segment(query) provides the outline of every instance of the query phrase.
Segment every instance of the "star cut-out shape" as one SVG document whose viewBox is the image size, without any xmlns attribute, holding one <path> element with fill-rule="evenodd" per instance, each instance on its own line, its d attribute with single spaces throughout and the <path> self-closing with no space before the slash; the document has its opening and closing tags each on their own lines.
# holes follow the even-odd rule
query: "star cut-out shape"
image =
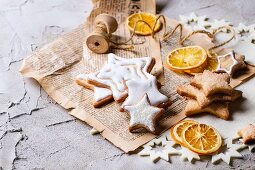
<svg viewBox="0 0 255 170">
<path fill-rule="evenodd" d="M 94 107 L 98 107 L 102 105 L 103 104 L 105 104 L 105 102 L 102 102 L 106 100 L 108 101 L 112 100 L 113 96 L 112 98 L 112 91 L 110 89 L 99 87 L 97 87 L 93 85 L 88 83 L 87 80 L 87 76 L 89 76 L 85 74 L 81 74 L 77 76 L 76 79 L 77 84 L 78 84 L 88 89 L 93 90 L 94 94 L 93 105 Z"/>
<path fill-rule="evenodd" d="M 186 148 L 182 146 L 181 145 L 181 149 L 179 150 L 178 150 L 180 155 L 182 156 L 180 158 L 183 160 L 189 160 L 187 161 L 191 162 L 195 160 L 200 160 L 200 157 L 197 153 L 193 152 Z"/>
<path fill-rule="evenodd" d="M 249 26 L 247 26 L 242 23 L 241 23 L 236 27 L 235 28 L 236 33 L 240 39 L 241 40 L 249 40 L 251 35 L 255 33 L 255 24 L 253 24 Z"/>
<path fill-rule="evenodd" d="M 227 138 L 228 139 L 224 139 L 223 146 L 224 146 L 228 147 L 226 148 L 226 152 L 224 153 L 221 152 L 214 155 L 212 155 L 212 160 L 211 158 L 212 163 L 216 163 L 216 162 L 221 160 L 228 164 L 230 164 L 231 159 L 234 158 L 241 158 L 243 157 L 238 151 L 245 148 L 245 146 L 243 145 L 237 144 L 233 144 L 233 139 Z"/>
<path fill-rule="evenodd" d="M 233 73 L 233 69 L 237 64 L 238 66 L 238 61 L 236 60 L 234 51 L 231 52 L 221 56 L 218 56 L 218 65 L 216 71 L 217 72 L 225 72 L 229 74 L 230 75 L 234 74 Z M 232 61 L 232 64 L 228 67 L 230 68 L 226 68 L 222 66 L 224 65 L 223 62 L 227 59 L 225 58 L 230 57 Z"/>
<path fill-rule="evenodd" d="M 175 145 L 175 142 L 166 140 L 166 138 L 162 138 L 164 139 L 155 139 L 151 141 L 146 145 L 142 146 L 145 148 L 140 152 L 137 154 L 140 156 L 150 156 L 150 158 L 153 162 L 157 162 L 160 159 L 162 159 L 166 161 L 169 161 L 169 155 L 174 155 L 179 154 L 179 151 L 172 147 Z M 161 149 L 157 150 L 156 149 L 157 147 Z"/>
<path fill-rule="evenodd" d="M 250 151 L 252 152 L 255 148 L 255 143 L 252 143 L 244 144 L 243 139 L 239 139 L 243 144 L 245 148 L 246 146 L 249 150 Z"/>
<path fill-rule="evenodd" d="M 187 27 L 194 31 L 195 30 L 205 30 L 211 26 L 209 22 L 206 20 L 209 19 L 205 16 L 198 16 L 194 13 L 192 13 L 188 16 L 181 15 L 179 16 L 180 18 L 180 22 L 186 26 Z"/>
<path fill-rule="evenodd" d="M 243 139 L 244 144 L 250 143 L 251 142 L 255 142 L 255 125 L 251 124 L 248 125 L 242 129 L 238 131 L 238 135 L 242 137 Z"/>
<path fill-rule="evenodd" d="M 153 133 L 155 133 L 155 127 L 156 123 L 155 123 L 157 118 L 164 113 L 164 109 L 151 106 L 148 100 L 147 94 L 145 94 L 140 102 L 134 105 L 130 106 L 125 106 L 125 110 L 126 110 L 129 112 L 130 116 L 130 120 L 129 129 L 131 132 L 142 127 Z"/>
<path fill-rule="evenodd" d="M 210 26 L 209 30 L 214 30 L 220 27 L 225 26 L 231 26 L 230 22 L 225 21 L 224 19 L 218 20 L 214 19 L 214 22 L 211 23 L 211 28 Z M 221 30 L 222 32 L 227 33 L 228 30 L 225 28 Z"/>
</svg>

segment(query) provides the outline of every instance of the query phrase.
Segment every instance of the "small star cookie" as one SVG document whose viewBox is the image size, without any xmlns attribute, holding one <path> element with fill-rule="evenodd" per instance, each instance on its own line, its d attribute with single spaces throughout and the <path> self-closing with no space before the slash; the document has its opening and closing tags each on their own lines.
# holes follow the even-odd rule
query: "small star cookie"
<svg viewBox="0 0 255 170">
<path fill-rule="evenodd" d="M 203 108 L 207 106 L 213 102 L 218 101 L 233 101 L 241 97 L 242 96 L 242 92 L 237 90 L 234 90 L 230 95 L 220 94 L 216 94 L 206 97 L 202 90 L 197 88 L 193 86 L 188 84 L 189 85 L 185 85 L 177 87 L 177 93 L 181 95 L 182 96 L 184 96 L 196 99 L 199 105 Z"/>
<path fill-rule="evenodd" d="M 143 98 L 146 93 L 149 101 L 152 106 L 156 106 L 159 107 L 164 108 L 170 105 L 171 103 L 168 98 L 168 97 L 162 94 L 158 89 L 157 85 L 157 81 L 156 77 L 149 74 L 146 74 L 146 78 L 142 78 L 138 81 L 134 80 L 130 80 L 126 82 L 126 84 L 128 91 L 128 96 L 126 100 L 124 102 L 121 107 L 124 108 L 125 106 L 129 106 L 133 105 L 137 103 Z"/>
<path fill-rule="evenodd" d="M 255 142 L 255 125 L 251 124 L 249 124 L 249 125 L 238 131 L 238 135 L 242 137 L 243 139 L 243 143 L 246 144 L 251 142 Z"/>
<path fill-rule="evenodd" d="M 208 107 L 203 108 L 200 106 L 196 100 L 189 99 L 187 104 L 184 110 L 183 110 L 186 116 L 197 115 L 195 114 L 205 113 L 209 113 L 214 115 L 222 119 L 227 120 L 229 119 L 230 115 L 228 105 L 230 105 L 226 102 L 214 102 L 207 106 Z"/>
<path fill-rule="evenodd" d="M 233 88 L 229 85 L 230 81 L 230 77 L 228 74 L 224 73 L 220 74 L 216 73 L 214 73 L 208 70 L 204 70 L 204 71 L 205 72 L 196 74 L 192 80 L 191 81 L 191 85 L 192 85 L 199 88 L 199 89 L 201 88 L 206 96 L 208 96 L 212 95 L 216 93 L 222 93 L 231 95 L 232 92 L 233 94 Z"/>
<path fill-rule="evenodd" d="M 129 131 L 132 132 L 136 130 L 137 129 L 144 128 L 151 132 L 151 133 L 155 133 L 156 120 L 164 113 L 164 109 L 155 107 L 150 105 L 149 101 L 148 103 L 148 98 L 147 94 L 145 94 L 140 102 L 134 105 L 130 106 L 125 106 L 124 109 L 128 111 L 130 115 L 130 120 Z"/>
<path fill-rule="evenodd" d="M 237 69 L 238 70 L 246 67 L 246 65 L 244 61 L 244 56 L 240 55 L 236 55 L 234 51 L 231 52 L 221 56 L 218 56 L 218 66 L 215 72 L 219 72 L 220 73 L 224 72 L 230 75 L 231 76 L 233 76 Z"/>
</svg>

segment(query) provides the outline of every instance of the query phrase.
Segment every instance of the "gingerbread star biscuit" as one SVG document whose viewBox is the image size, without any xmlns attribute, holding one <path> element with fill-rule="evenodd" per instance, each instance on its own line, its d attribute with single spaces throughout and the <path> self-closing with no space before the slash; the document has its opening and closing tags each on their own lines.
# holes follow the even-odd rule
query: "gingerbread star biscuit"
<svg viewBox="0 0 255 170">
<path fill-rule="evenodd" d="M 242 137 L 243 137 L 243 143 L 246 144 L 251 142 L 255 142 L 255 125 L 251 124 L 249 124 L 249 125 L 238 131 L 238 135 Z"/>
<path fill-rule="evenodd" d="M 133 105 L 137 103 L 142 99 L 145 94 L 147 94 L 148 99 L 151 105 L 165 108 L 171 104 L 168 97 L 162 94 L 158 89 L 157 85 L 157 81 L 156 77 L 149 74 L 146 74 L 146 77 L 142 78 L 139 80 L 130 80 L 126 82 L 126 84 L 128 91 L 128 96 L 126 100 L 124 102 L 121 107 L 124 108 L 126 107 L 124 106 L 129 106 Z"/>
<path fill-rule="evenodd" d="M 111 53 L 109 54 L 108 55 L 108 61 L 106 65 L 101 68 L 98 72 L 90 74 L 88 74 L 88 83 L 92 84 L 99 87 L 104 87 L 110 89 L 113 93 L 114 100 L 118 102 L 123 102 L 127 96 L 126 86 L 125 86 L 124 82 L 128 80 L 138 80 L 141 78 L 140 77 L 144 76 L 144 73 L 150 72 L 155 62 L 153 58 L 149 57 L 137 58 L 128 59 L 119 57 Z"/>
<path fill-rule="evenodd" d="M 233 76 L 236 71 L 238 70 L 246 67 L 246 63 L 244 62 L 245 58 L 245 57 L 241 55 L 237 55 L 234 51 L 231 52 L 221 56 L 218 56 L 218 66 L 215 72 L 221 73 L 225 73 L 224 72 L 230 75 L 231 76 Z"/>
<path fill-rule="evenodd" d="M 185 115 L 188 116 L 194 115 L 202 113 L 209 113 L 215 115 L 220 118 L 225 119 L 223 120 L 228 120 L 230 115 L 228 107 L 228 103 L 216 102 L 212 103 L 206 107 L 204 108 L 201 107 L 196 100 L 190 99 L 189 99 L 187 104 L 184 110 Z"/>
<path fill-rule="evenodd" d="M 145 94 L 140 102 L 134 105 L 130 106 L 125 106 L 125 111 L 126 109 L 129 113 L 131 118 L 130 120 L 129 131 L 132 132 L 136 130 L 137 129 L 144 128 L 151 132 L 151 133 L 155 133 L 155 128 L 157 119 L 164 113 L 164 109 L 151 106 L 148 100 L 147 94 Z"/>
<path fill-rule="evenodd" d="M 237 90 L 233 90 L 233 91 L 230 95 L 222 94 L 223 93 L 216 94 L 206 97 L 202 90 L 195 87 L 191 85 L 185 85 L 177 87 L 177 93 L 183 96 L 191 98 L 196 99 L 199 104 L 202 108 L 206 107 L 206 106 L 215 101 L 233 101 L 241 97 L 242 96 L 242 92 Z"/>
<path fill-rule="evenodd" d="M 77 76 L 76 81 L 77 84 L 86 88 L 94 91 L 93 107 L 94 106 L 96 108 L 108 103 L 113 100 L 113 98 L 112 91 L 106 88 L 97 87 L 93 85 L 88 83 L 86 75 L 85 75 L 82 74 Z"/>
<path fill-rule="evenodd" d="M 222 93 L 231 95 L 232 91 L 233 93 L 233 88 L 229 85 L 230 79 L 229 75 L 227 73 L 223 73 L 219 74 L 218 73 L 214 73 L 208 70 L 206 70 L 202 73 L 196 74 L 192 80 L 191 81 L 191 85 L 195 86 L 202 89 L 206 97 L 214 94 L 217 93 Z"/>
</svg>

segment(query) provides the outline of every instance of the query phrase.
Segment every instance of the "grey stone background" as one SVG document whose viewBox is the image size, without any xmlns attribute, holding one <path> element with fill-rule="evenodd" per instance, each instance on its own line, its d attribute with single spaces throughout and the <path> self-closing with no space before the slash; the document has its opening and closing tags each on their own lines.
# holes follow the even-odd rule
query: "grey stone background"
<svg viewBox="0 0 255 170">
<path fill-rule="evenodd" d="M 31 79 L 23 78 L 18 71 L 24 57 L 44 44 L 65 33 L 70 31 L 83 22 L 90 12 L 92 8 L 92 3 L 88 0 L 0 0 L 0 116 L 0 167 L 5 170 L 12 169 L 122 169 L 202 169 L 206 168 L 211 169 L 255 169 L 255 154 L 251 154 L 246 151 L 242 152 L 245 158 L 232 161 L 231 166 L 229 166 L 223 162 L 213 166 L 207 158 L 200 162 L 191 163 L 180 160 L 178 156 L 171 157 L 170 163 L 161 160 L 156 164 L 150 162 L 149 158 L 141 158 L 136 155 L 127 155 L 100 136 L 91 136 L 89 132 L 91 128 L 87 125 L 71 116 L 62 108 L 55 103 L 41 88 L 35 81 Z M 251 0 L 170 0 L 159 0 L 157 11 L 163 13 L 170 17 L 178 19 L 179 14 L 187 14 L 194 12 L 200 15 L 206 15 L 211 18 L 220 19 L 225 19 L 235 24 L 242 22 L 246 24 L 250 24 L 255 23 L 255 1 Z"/>
</svg>

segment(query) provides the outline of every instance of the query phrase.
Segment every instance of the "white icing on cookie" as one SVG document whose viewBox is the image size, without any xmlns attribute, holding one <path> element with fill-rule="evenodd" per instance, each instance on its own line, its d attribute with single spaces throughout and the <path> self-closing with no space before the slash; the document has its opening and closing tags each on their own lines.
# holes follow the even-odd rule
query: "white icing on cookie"
<svg viewBox="0 0 255 170">
<path fill-rule="evenodd" d="M 94 102 L 98 102 L 112 95 L 112 91 L 111 90 L 106 88 L 98 87 L 92 85 L 90 86 L 93 86 L 94 96 Z M 79 74 L 76 78 L 80 80 L 87 81 L 88 75 L 84 74 Z"/>
<path fill-rule="evenodd" d="M 102 100 L 107 97 L 112 95 L 112 91 L 106 88 L 94 87 L 94 101 L 98 102 Z"/>
<path fill-rule="evenodd" d="M 141 125 L 145 127 L 152 132 L 156 131 L 155 130 L 155 119 L 161 114 L 162 110 L 162 109 L 153 106 L 152 107 L 148 101 L 148 98 L 146 94 L 145 94 L 140 102 L 135 105 L 130 106 L 126 106 L 125 109 L 130 112 L 129 113 L 131 118 L 130 121 L 130 125 L 129 125 L 131 129 L 136 126 Z"/>
<path fill-rule="evenodd" d="M 112 90 L 114 99 L 118 100 L 122 98 L 127 95 L 126 87 L 125 86 L 124 82 L 128 80 L 136 80 L 138 81 L 141 77 L 145 77 L 145 73 L 147 73 L 147 71 L 153 60 L 153 59 L 149 57 L 139 58 L 127 59 L 121 58 L 111 53 L 109 54 L 108 55 L 108 63 L 104 66 L 102 68 L 99 72 L 90 74 L 88 74 L 88 78 L 90 81 L 94 81 L 104 85 Z"/>
<path fill-rule="evenodd" d="M 238 64 L 238 62 L 235 58 L 235 54 L 234 51 L 231 52 L 221 56 L 218 56 L 218 65 L 216 71 L 216 72 L 221 71 L 228 73 L 230 75 L 232 74 L 233 68 L 234 66 Z M 221 59 L 223 58 L 223 59 L 227 57 L 230 56 L 233 63 L 232 63 L 228 69 L 223 67 L 222 68 L 222 63 Z"/>
<path fill-rule="evenodd" d="M 133 105 L 139 102 L 143 97 L 146 93 L 148 96 L 148 97 L 150 104 L 154 106 L 158 106 L 160 104 L 168 101 L 168 97 L 167 97 L 161 93 L 159 91 L 157 87 L 157 81 L 156 77 L 149 74 L 146 74 L 147 78 L 141 78 L 139 81 L 135 80 L 130 80 L 126 82 L 126 85 L 128 89 L 128 97 L 122 105 L 122 108 L 125 108 L 127 106 Z"/>
</svg>

